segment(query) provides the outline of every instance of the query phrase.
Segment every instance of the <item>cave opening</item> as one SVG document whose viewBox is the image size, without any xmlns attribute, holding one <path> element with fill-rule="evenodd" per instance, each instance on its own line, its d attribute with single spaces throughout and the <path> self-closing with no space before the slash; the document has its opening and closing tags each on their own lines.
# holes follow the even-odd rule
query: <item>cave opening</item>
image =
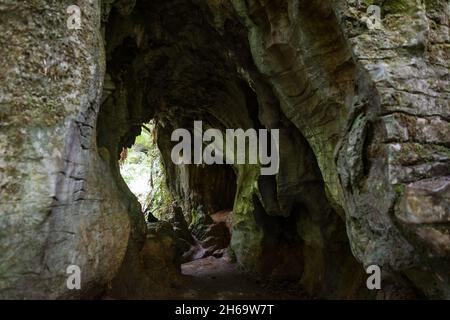
<svg viewBox="0 0 450 320">
<path fill-rule="evenodd" d="M 204 9 L 191 2 L 166 1 L 162 2 L 138 2 L 131 8 L 112 7 L 104 24 L 106 63 L 102 104 L 97 120 L 97 140 L 100 156 L 108 162 L 130 219 L 130 239 L 120 272 L 112 284 L 111 295 L 130 297 L 175 297 L 195 291 L 193 298 L 239 298 L 241 294 L 250 298 L 306 297 L 300 288 L 307 288 L 309 296 L 316 295 L 332 297 L 346 295 L 341 278 L 350 278 L 362 271 L 351 255 L 345 232 L 345 225 L 330 202 L 316 154 L 292 114 L 289 119 L 281 109 L 279 98 L 264 77 L 256 69 L 248 45 L 236 46 L 236 42 L 245 43 L 246 36 L 237 31 L 242 27 L 239 21 L 227 21 L 225 34 L 212 28 Z M 278 174 L 270 177 L 261 177 L 260 165 L 213 165 L 175 164 L 171 158 L 171 152 L 176 143 L 171 140 L 172 133 L 181 127 L 191 131 L 194 121 L 202 121 L 205 128 L 217 128 L 224 133 L 226 129 L 280 129 L 280 166 Z M 337 276 L 340 261 L 348 265 L 348 274 Z M 151 188 L 146 183 L 154 174 L 162 182 Z M 275 291 L 267 290 L 267 284 L 278 286 Z M 187 285 L 183 276 L 190 275 Z M 154 151 L 155 157 L 145 156 Z"/>
<path fill-rule="evenodd" d="M 171 193 L 168 190 L 164 167 L 159 149 L 156 142 L 155 124 L 153 120 L 148 123 L 142 125 L 142 130 L 139 136 L 136 137 L 133 145 L 128 148 L 123 147 L 120 155 L 119 162 L 120 172 L 122 177 L 127 184 L 130 190 L 136 197 L 141 205 L 143 211 L 147 222 L 150 215 L 160 220 L 167 211 L 172 201 Z"/>
<path fill-rule="evenodd" d="M 160 222 L 167 222 L 172 225 L 182 264 L 212 256 L 218 258 L 226 255 L 231 239 L 231 218 L 236 192 L 236 173 L 231 165 L 216 165 L 174 164 L 170 158 L 164 157 L 158 146 L 158 127 L 154 119 L 141 125 L 141 132 L 126 146 L 119 146 L 120 153 L 117 160 L 121 179 L 125 182 L 128 188 L 140 204 L 142 214 L 149 229 L 153 228 L 152 224 Z M 166 172 L 175 170 L 175 175 L 171 175 L 172 180 L 167 180 Z M 168 142 L 167 136 L 163 136 L 159 140 Z M 169 149 L 164 147 L 164 155 L 168 154 Z M 132 133 L 136 134 L 138 130 L 134 128 Z"/>
</svg>

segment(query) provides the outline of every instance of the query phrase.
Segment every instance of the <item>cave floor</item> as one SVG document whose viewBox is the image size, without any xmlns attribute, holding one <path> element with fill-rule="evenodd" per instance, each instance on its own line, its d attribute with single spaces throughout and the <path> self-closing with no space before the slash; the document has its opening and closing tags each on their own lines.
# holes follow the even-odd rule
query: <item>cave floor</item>
<svg viewBox="0 0 450 320">
<path fill-rule="evenodd" d="M 226 256 L 221 258 L 210 257 L 193 261 L 182 265 L 182 273 L 187 279 L 188 285 L 180 289 L 176 299 L 223 300 L 233 299 L 237 300 L 242 299 L 251 299 L 255 300 L 266 299 L 309 299 L 303 292 L 296 292 L 281 287 L 275 288 L 251 279 L 237 268 L 231 261 L 229 257 Z"/>
</svg>

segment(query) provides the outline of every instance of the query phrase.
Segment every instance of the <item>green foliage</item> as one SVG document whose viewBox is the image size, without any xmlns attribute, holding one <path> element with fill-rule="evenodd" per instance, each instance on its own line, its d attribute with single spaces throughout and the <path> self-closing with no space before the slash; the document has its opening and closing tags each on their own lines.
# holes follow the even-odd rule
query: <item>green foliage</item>
<svg viewBox="0 0 450 320">
<path fill-rule="evenodd" d="M 136 138 L 135 143 L 132 147 L 128 149 L 128 153 L 127 157 L 121 166 L 121 173 L 125 181 L 136 196 L 141 204 L 144 211 L 150 211 L 156 218 L 161 218 L 168 209 L 172 201 L 172 199 L 167 187 L 165 175 L 165 170 L 162 161 L 160 153 L 152 133 L 155 125 L 151 123 L 144 126 L 140 135 Z"/>
<path fill-rule="evenodd" d="M 404 184 L 399 184 L 395 186 L 395 191 L 398 197 L 399 196 L 400 196 L 404 194 L 406 188 Z"/>
</svg>

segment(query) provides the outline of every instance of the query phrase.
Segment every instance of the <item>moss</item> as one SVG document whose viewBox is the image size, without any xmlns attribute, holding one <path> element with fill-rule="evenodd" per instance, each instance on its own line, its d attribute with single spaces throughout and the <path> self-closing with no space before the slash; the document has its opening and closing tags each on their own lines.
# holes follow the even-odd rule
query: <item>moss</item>
<svg viewBox="0 0 450 320">
<path fill-rule="evenodd" d="M 413 165 L 423 163 L 431 163 L 436 161 L 440 157 L 450 157 L 450 149 L 446 147 L 439 145 L 426 144 L 414 143 L 405 143 L 401 145 L 401 149 L 395 155 L 395 159 L 396 163 L 403 165 Z"/>
<path fill-rule="evenodd" d="M 416 5 L 415 1 L 409 0 L 385 0 L 384 2 L 383 0 L 382 8 L 385 14 L 409 13 Z"/>
<path fill-rule="evenodd" d="M 406 188 L 404 184 L 397 184 L 399 185 L 395 185 L 394 189 L 397 195 L 400 196 L 404 194 L 405 190 L 405 188 Z"/>
<path fill-rule="evenodd" d="M 444 146 L 438 145 L 435 147 L 438 152 L 449 157 L 450 157 L 450 148 Z"/>
</svg>

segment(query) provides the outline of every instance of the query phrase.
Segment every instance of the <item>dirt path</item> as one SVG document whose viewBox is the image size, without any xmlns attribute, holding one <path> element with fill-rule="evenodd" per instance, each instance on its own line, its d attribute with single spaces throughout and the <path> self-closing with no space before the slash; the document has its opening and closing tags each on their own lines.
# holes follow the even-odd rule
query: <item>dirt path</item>
<svg viewBox="0 0 450 320">
<path fill-rule="evenodd" d="M 188 285 L 182 290 L 180 290 L 179 299 L 210 299 L 214 300 L 231 299 L 306 299 L 305 295 L 301 293 L 296 293 L 285 290 L 275 290 L 262 285 L 250 279 L 238 270 L 228 257 L 219 258 L 210 257 L 193 261 L 182 265 L 182 272 L 188 279 Z"/>
</svg>

